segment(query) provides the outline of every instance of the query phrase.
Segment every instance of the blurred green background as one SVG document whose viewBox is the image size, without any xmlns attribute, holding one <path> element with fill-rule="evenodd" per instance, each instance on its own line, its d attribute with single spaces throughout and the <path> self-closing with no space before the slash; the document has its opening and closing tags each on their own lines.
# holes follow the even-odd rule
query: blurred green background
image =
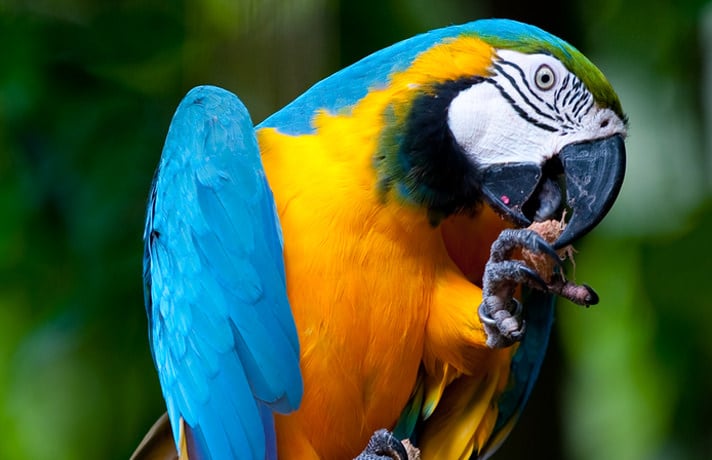
<svg viewBox="0 0 712 460">
<path fill-rule="evenodd" d="M 258 122 L 321 78 L 379 48 L 428 29 L 482 17 L 509 17 L 534 23 L 574 43 L 604 70 L 618 91 L 631 122 L 628 172 L 620 199 L 605 223 L 578 246 L 576 280 L 594 285 L 602 299 L 599 306 L 587 310 L 561 302 L 552 348 L 533 398 L 519 426 L 495 459 L 520 458 L 575 459 L 712 459 L 712 299 L 705 291 L 712 273 L 711 129 L 712 125 L 712 4 L 701 0 L 670 1 L 628 0 L 533 2 L 529 1 L 277 0 L 184 0 L 180 1 L 0 0 L 0 409 L 0 459 L 125 459 L 164 408 L 148 349 L 141 280 L 142 232 L 145 198 L 173 110 L 188 89 L 203 82 L 219 85 L 238 93 Z"/>
</svg>

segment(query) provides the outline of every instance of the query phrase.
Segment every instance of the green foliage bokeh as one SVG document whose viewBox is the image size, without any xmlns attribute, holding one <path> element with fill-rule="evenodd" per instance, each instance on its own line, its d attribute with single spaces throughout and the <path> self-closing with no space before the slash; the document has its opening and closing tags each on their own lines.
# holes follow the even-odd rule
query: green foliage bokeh
<svg viewBox="0 0 712 460">
<path fill-rule="evenodd" d="M 707 227 L 711 220 L 709 140 L 704 137 L 712 108 L 707 68 L 712 68 L 712 8 L 693 0 L 677 3 L 641 1 L 553 2 L 550 9 L 531 2 L 451 0 L 437 3 L 423 1 L 249 0 L 118 1 L 67 0 L 63 2 L 0 0 L 0 383 L 0 459 L 50 459 L 127 458 L 152 422 L 165 410 L 149 353 L 142 290 L 142 233 L 146 195 L 172 113 L 183 94 L 193 86 L 210 82 L 239 94 L 258 122 L 321 78 L 376 49 L 427 29 L 489 16 L 507 16 L 535 23 L 571 41 L 601 65 L 614 84 L 631 119 L 628 174 L 621 198 L 604 225 L 580 246 L 575 278 L 597 288 L 603 304 L 588 311 L 562 303 L 551 351 L 531 403 L 512 438 L 495 458 L 660 459 L 709 458 L 712 454 L 712 400 L 705 395 L 712 386 L 712 350 L 705 327 L 712 322 L 712 303 L 705 291 L 712 255 Z"/>
</svg>

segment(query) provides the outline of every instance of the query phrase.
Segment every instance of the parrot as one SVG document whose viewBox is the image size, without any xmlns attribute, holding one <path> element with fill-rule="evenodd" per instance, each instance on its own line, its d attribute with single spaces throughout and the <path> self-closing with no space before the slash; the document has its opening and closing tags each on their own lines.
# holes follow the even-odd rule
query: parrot
<svg viewBox="0 0 712 460">
<path fill-rule="evenodd" d="M 150 346 L 167 410 L 142 441 L 132 458 L 233 459 L 407 459 L 407 443 L 424 459 L 485 459 L 492 455 L 511 432 L 535 384 L 552 329 L 555 298 L 563 297 L 585 306 L 599 302 L 592 288 L 566 281 L 558 251 L 583 237 L 602 220 L 618 197 L 625 171 L 628 121 L 615 90 L 600 70 L 571 44 L 537 27 L 508 19 L 483 19 L 422 33 L 374 53 L 320 81 L 283 108 L 255 126 L 246 107 L 234 93 L 209 85 L 191 89 L 175 111 L 150 191 L 144 237 L 144 291 Z M 525 249 L 553 262 L 555 275 L 549 280 L 535 267 L 517 257 Z M 563 221 L 564 230 L 551 242 L 528 226 L 549 220 Z"/>
</svg>

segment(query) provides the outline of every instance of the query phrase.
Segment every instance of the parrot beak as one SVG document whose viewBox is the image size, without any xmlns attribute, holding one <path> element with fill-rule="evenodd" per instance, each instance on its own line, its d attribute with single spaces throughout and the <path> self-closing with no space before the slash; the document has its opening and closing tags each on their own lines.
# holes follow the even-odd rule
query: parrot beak
<svg viewBox="0 0 712 460">
<path fill-rule="evenodd" d="M 494 209 L 517 225 L 525 227 L 531 224 L 531 220 L 525 216 L 523 209 L 536 190 L 543 174 L 541 166 L 535 163 L 506 163 L 492 165 L 483 170 L 483 191 L 486 200 Z"/>
<path fill-rule="evenodd" d="M 557 249 L 570 244 L 586 234 L 603 219 L 615 201 L 622 185 L 625 169 L 626 158 L 624 141 L 622 135 L 615 135 L 608 138 L 568 145 L 561 150 L 559 156 L 562 163 L 566 182 L 567 204 L 573 212 L 563 232 L 552 246 Z"/>
<path fill-rule="evenodd" d="M 570 211 L 570 217 L 563 232 L 553 244 L 554 249 L 563 247 L 579 239 L 599 223 L 611 208 L 621 188 L 625 169 L 625 147 L 622 135 L 614 135 L 607 138 L 566 145 L 555 158 L 556 166 L 527 163 L 511 163 L 489 166 L 483 170 L 483 191 L 486 201 L 505 217 L 522 228 L 530 225 L 533 220 L 545 220 L 554 217 L 553 212 L 560 208 L 562 192 L 555 184 L 555 177 L 563 175 L 566 193 L 566 204 Z"/>
</svg>

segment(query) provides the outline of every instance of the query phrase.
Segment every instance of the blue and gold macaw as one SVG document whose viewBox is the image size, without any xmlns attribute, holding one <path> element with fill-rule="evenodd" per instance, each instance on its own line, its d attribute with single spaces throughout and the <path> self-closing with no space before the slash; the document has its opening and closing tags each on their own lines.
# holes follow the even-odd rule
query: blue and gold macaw
<svg viewBox="0 0 712 460">
<path fill-rule="evenodd" d="M 255 128 L 237 96 L 216 87 L 196 87 L 183 99 L 172 121 L 150 196 L 145 234 L 145 291 L 151 347 L 169 414 L 147 436 L 134 458 L 172 458 L 209 459 L 338 459 L 398 458 L 405 437 L 419 448 L 423 459 L 486 458 L 497 448 L 512 428 L 531 390 L 544 355 L 552 323 L 554 292 L 583 304 L 596 303 L 594 291 L 564 281 L 558 270 L 553 282 L 515 255 L 522 248 L 558 261 L 556 251 L 583 236 L 605 216 L 619 192 L 624 172 L 626 123 L 619 99 L 601 72 L 575 48 L 540 29 L 510 20 L 483 20 L 433 31 L 388 47 L 323 80 Z M 534 221 L 560 220 L 566 216 L 567 226 L 552 244 L 526 227 Z"/>
</svg>

